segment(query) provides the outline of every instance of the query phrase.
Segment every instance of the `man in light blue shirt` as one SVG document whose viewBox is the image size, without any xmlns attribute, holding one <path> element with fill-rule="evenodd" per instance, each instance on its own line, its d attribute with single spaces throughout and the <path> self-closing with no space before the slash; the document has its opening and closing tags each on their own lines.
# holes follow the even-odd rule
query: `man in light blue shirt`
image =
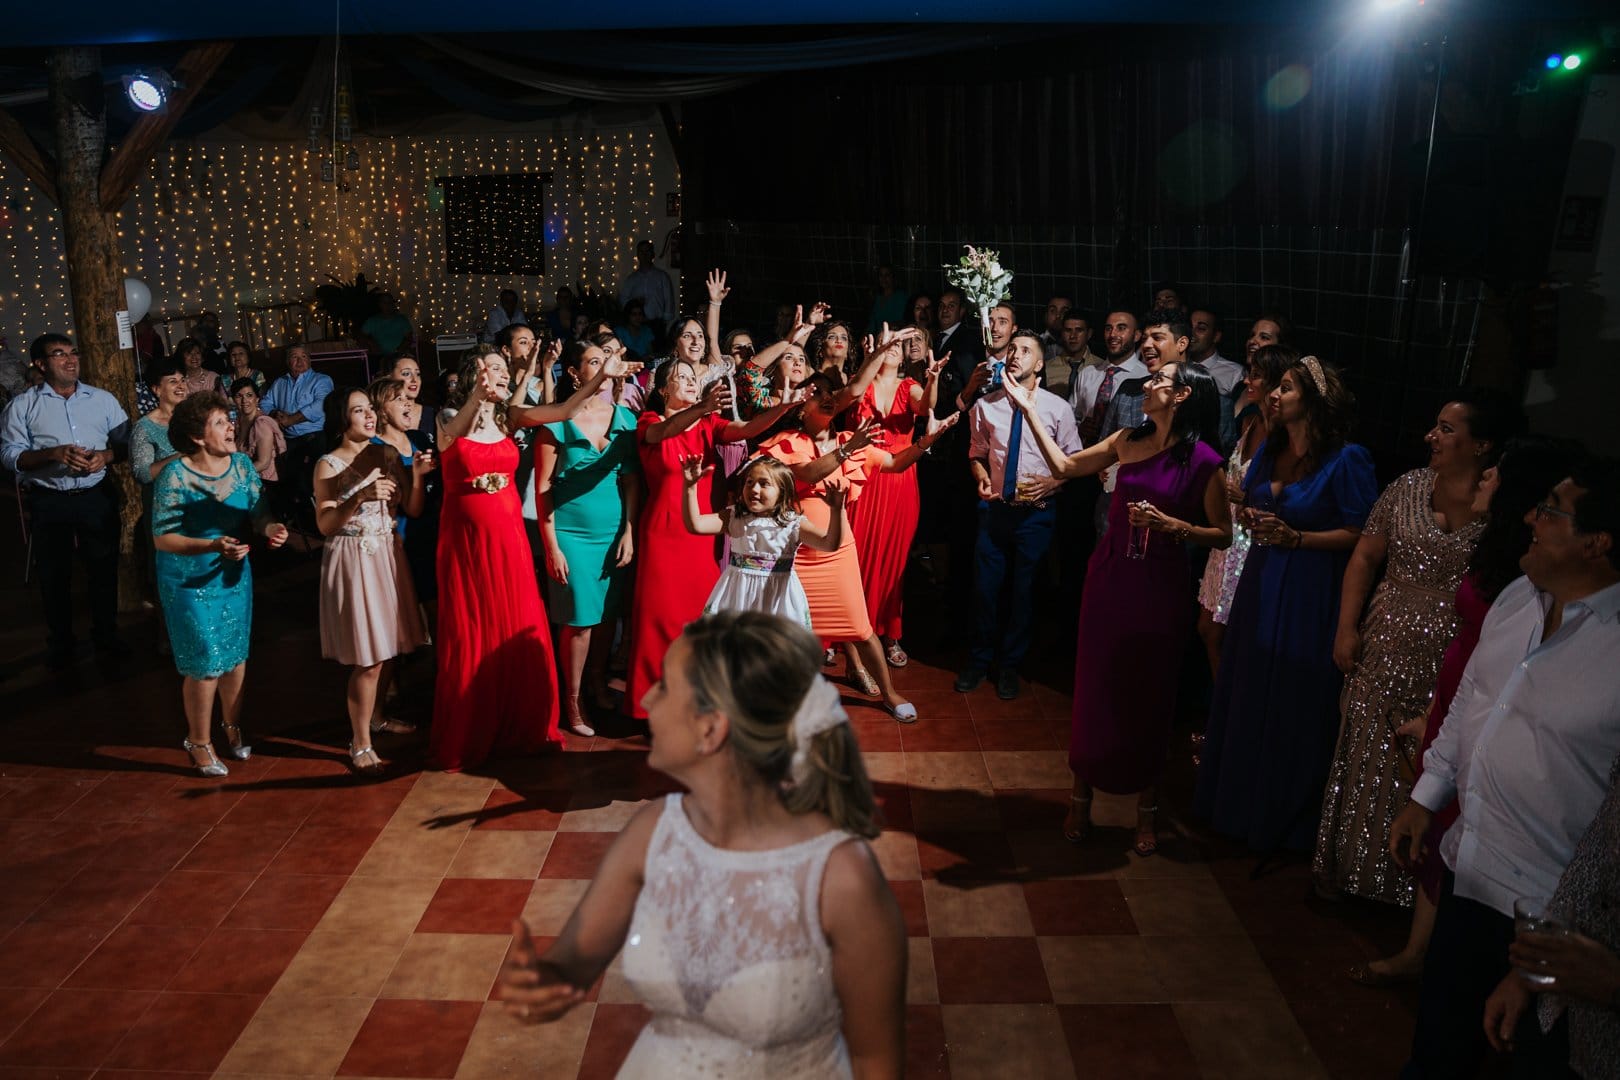
<svg viewBox="0 0 1620 1080">
<path fill-rule="evenodd" d="M 292 495 L 309 496 L 313 490 L 312 476 L 315 460 L 327 449 L 322 444 L 325 399 L 335 388 L 330 376 L 312 370 L 307 348 L 301 344 L 288 347 L 286 359 L 287 373 L 274 381 L 262 399 L 261 409 L 283 428 L 287 449 L 277 460 L 278 475 L 284 491 Z M 304 512 L 305 497 L 278 508 L 283 514 Z"/>
<path fill-rule="evenodd" d="M 1531 512 L 1532 541 L 1520 564 L 1526 575 L 1508 586 L 1493 604 L 1441 729 L 1423 760 L 1423 772 L 1391 830 L 1390 853 L 1405 865 L 1437 854 L 1421 850 L 1433 814 L 1458 798 L 1461 818 L 1445 834 L 1438 853 L 1448 868 L 1427 956 L 1412 1056 L 1401 1075 L 1408 1080 L 1472 1076 L 1484 1049 L 1483 1004 L 1508 970 L 1506 950 L 1514 935 L 1515 899 L 1547 900 L 1608 791 L 1608 768 L 1620 752 L 1620 561 L 1620 469 L 1614 462 L 1580 467 Z"/>
<path fill-rule="evenodd" d="M 84 560 L 89 578 L 93 638 L 98 652 L 114 659 L 126 653 L 116 634 L 117 577 L 120 530 L 118 485 L 108 482 L 107 466 L 127 456 L 129 425 L 127 414 L 112 394 L 79 382 L 80 354 L 70 337 L 46 333 L 31 344 L 31 361 L 44 374 L 44 381 L 14 398 L 0 422 L 0 466 L 16 474 L 30 505 L 34 541 L 48 631 L 47 661 L 52 670 L 63 670 L 73 662 L 75 649 L 71 603 L 71 569 L 75 549 Z"/>
</svg>

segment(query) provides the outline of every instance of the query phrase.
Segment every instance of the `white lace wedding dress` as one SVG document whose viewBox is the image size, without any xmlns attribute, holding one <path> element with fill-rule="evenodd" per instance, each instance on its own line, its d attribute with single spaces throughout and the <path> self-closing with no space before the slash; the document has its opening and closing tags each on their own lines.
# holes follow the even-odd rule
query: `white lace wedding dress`
<svg viewBox="0 0 1620 1080">
<path fill-rule="evenodd" d="M 619 1078 L 716 1078 L 769 1077 L 773 1080 L 851 1076 L 851 1067 L 841 1031 L 841 1009 L 833 986 L 830 952 L 820 924 L 819 893 L 828 855 L 852 836 L 836 830 L 784 848 L 761 852 L 721 850 L 702 840 L 687 818 L 678 793 L 667 796 L 647 853 L 645 877 L 624 948 L 623 972 L 652 1014 L 619 1074 Z"/>
</svg>

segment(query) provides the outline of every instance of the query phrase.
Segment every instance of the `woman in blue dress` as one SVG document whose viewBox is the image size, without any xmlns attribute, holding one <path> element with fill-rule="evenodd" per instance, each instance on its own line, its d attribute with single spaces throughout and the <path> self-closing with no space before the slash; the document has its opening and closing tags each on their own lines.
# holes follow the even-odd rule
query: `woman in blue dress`
<svg viewBox="0 0 1620 1080">
<path fill-rule="evenodd" d="M 580 700 L 582 689 L 590 694 L 590 705 L 607 711 L 613 708 L 607 685 L 607 665 L 614 625 L 624 603 L 641 495 L 636 415 L 627 408 L 613 403 L 608 389 L 587 401 L 571 419 L 541 427 L 535 473 L 537 513 L 549 576 L 546 609 L 560 626 L 563 680 L 563 722 L 575 735 L 594 736 Z M 601 346 L 575 340 L 563 348 L 564 396 L 594 378 L 607 358 Z"/>
<path fill-rule="evenodd" d="M 1233 601 L 1194 800 L 1197 812 L 1221 832 L 1240 838 L 1263 857 L 1257 875 L 1279 854 L 1313 849 L 1323 790 L 1337 735 L 1342 677 L 1332 657 L 1343 571 L 1378 493 L 1372 460 L 1365 448 L 1346 442 L 1354 401 L 1334 369 L 1309 356 L 1291 365 L 1270 397 L 1275 424 L 1247 476 L 1242 519 L 1254 540 Z"/>
<path fill-rule="evenodd" d="M 183 695 L 188 731 L 183 747 L 203 776 L 227 776 L 229 772 L 212 749 L 211 732 L 215 698 L 219 698 L 223 725 L 233 757 L 244 761 L 252 754 L 240 730 L 241 694 L 252 620 L 252 582 L 248 538 L 256 533 L 266 537 L 269 547 L 279 547 L 287 538 L 287 527 L 272 521 L 262 498 L 263 487 L 250 458 L 235 451 L 229 401 L 216 393 L 190 395 L 175 408 L 169 424 L 169 438 L 180 455 L 162 470 L 155 483 L 152 518 L 158 590 L 177 669 L 184 678 Z"/>
</svg>

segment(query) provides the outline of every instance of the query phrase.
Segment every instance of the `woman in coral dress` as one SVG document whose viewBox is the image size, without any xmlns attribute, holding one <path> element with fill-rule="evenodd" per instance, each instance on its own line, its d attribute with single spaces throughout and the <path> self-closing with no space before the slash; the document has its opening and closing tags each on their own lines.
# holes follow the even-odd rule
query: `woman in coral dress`
<svg viewBox="0 0 1620 1080">
<path fill-rule="evenodd" d="M 430 747 L 433 763 L 448 772 L 476 767 L 492 756 L 530 754 L 558 744 L 558 695 L 552 645 L 513 479 L 520 455 L 510 431 L 568 419 L 596 393 L 605 378 L 626 374 L 640 365 L 607 364 L 564 403 L 525 407 L 507 406 L 511 379 L 503 355 L 492 350 L 468 358 L 460 372 L 458 394 L 440 414 L 439 443 L 444 496 L 436 563 L 440 602 L 436 639 L 438 670 Z"/>
<path fill-rule="evenodd" d="M 759 435 L 784 415 L 790 406 L 785 404 L 766 409 L 747 422 L 730 419 L 731 390 L 724 379 L 713 380 L 700 393 L 700 375 L 694 363 L 679 355 L 660 366 L 654 380 L 655 398 L 663 410 L 644 412 L 637 427 L 641 467 L 648 491 L 638 523 L 635 548 L 639 556 L 638 585 L 631 599 L 631 654 L 625 710 L 638 719 L 647 717 L 641 700 L 661 677 L 664 653 L 689 622 L 699 617 L 720 574 L 714 537 L 688 533 L 681 514 L 684 495 L 683 459 L 697 455 L 712 465 L 719 462 L 717 444 L 741 442 Z M 700 513 L 712 513 L 716 502 L 714 489 L 706 484 L 699 492 Z"/>
</svg>

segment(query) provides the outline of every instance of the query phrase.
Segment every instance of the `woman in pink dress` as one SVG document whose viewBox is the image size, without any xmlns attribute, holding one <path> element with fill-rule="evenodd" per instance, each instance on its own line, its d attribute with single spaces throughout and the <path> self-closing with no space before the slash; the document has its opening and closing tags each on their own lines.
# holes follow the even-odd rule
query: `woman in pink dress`
<svg viewBox="0 0 1620 1080">
<path fill-rule="evenodd" d="M 436 637 L 438 666 L 430 750 L 434 765 L 449 772 L 476 767 L 492 756 L 530 754 L 559 744 L 558 695 L 552 644 L 513 478 L 520 456 L 511 431 L 568 419 L 597 392 L 606 378 L 627 375 L 640 366 L 617 361 L 605 365 L 564 403 L 521 407 L 506 404 L 512 390 L 505 357 L 496 350 L 473 354 L 461 367 L 457 393 L 440 412 L 438 440 L 444 497 L 436 560 L 440 602 Z"/>
</svg>

